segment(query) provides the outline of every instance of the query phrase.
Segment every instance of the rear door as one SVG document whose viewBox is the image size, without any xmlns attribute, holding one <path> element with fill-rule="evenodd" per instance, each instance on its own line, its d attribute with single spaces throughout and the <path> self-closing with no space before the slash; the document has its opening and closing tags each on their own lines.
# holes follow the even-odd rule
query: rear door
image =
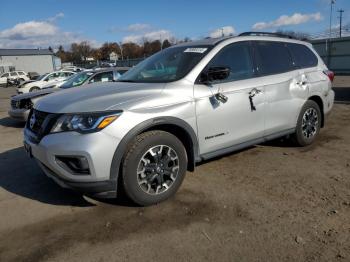
<svg viewBox="0 0 350 262">
<path fill-rule="evenodd" d="M 296 124 L 296 120 L 299 113 L 300 107 L 304 101 L 300 96 L 295 88 L 296 84 L 300 82 L 300 74 L 293 62 L 292 57 L 286 45 L 284 42 L 271 41 L 254 41 L 254 53 L 257 66 L 257 70 L 260 77 L 258 81 L 264 86 L 267 104 L 266 108 L 265 135 L 279 135 L 285 132 L 292 132 Z"/>
<path fill-rule="evenodd" d="M 264 121 L 265 105 L 264 90 L 260 83 L 254 78 L 255 74 L 250 42 L 236 42 L 225 47 L 209 62 L 204 71 L 211 67 L 230 67 L 230 74 L 227 79 L 213 82 L 209 85 L 197 84 L 194 87 L 194 95 L 196 102 L 196 110 L 198 133 L 201 154 L 214 153 L 218 150 L 229 150 L 230 147 L 239 145 L 262 137 L 264 133 Z M 218 93 L 223 94 L 227 99 L 226 103 L 215 98 Z M 249 98 L 250 93 L 256 91 L 256 95 L 252 98 L 253 108 Z"/>
<path fill-rule="evenodd" d="M 306 95 L 306 99 L 310 92 L 312 93 L 316 92 L 321 94 L 328 93 L 328 84 L 325 84 L 328 80 L 326 75 L 321 71 L 325 70 L 321 67 L 318 67 L 318 59 L 311 49 L 305 45 L 301 44 L 292 43 L 288 43 L 287 46 L 289 49 L 295 62 L 295 64 L 299 71 L 299 87 L 302 91 L 304 88 Z"/>
</svg>

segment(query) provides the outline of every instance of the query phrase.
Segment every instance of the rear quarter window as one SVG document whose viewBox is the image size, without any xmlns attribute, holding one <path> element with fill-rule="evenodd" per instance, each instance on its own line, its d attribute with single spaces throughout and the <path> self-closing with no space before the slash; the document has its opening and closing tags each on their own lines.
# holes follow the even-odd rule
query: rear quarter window
<svg viewBox="0 0 350 262">
<path fill-rule="evenodd" d="M 292 54 L 295 65 L 299 68 L 305 68 L 317 66 L 318 62 L 318 59 L 314 53 L 306 46 L 301 44 L 289 43 L 287 45 L 289 49 Z"/>
<path fill-rule="evenodd" d="M 294 70 L 295 68 L 293 64 L 292 58 L 288 49 L 284 43 L 272 41 L 255 41 L 255 57 L 258 69 L 259 75 L 266 75 L 277 74 L 286 72 Z"/>
</svg>

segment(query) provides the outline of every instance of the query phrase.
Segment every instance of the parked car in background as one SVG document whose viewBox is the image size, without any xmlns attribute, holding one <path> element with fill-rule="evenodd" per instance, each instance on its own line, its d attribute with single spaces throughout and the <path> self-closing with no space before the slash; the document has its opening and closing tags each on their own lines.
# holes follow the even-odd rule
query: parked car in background
<svg viewBox="0 0 350 262">
<path fill-rule="evenodd" d="M 6 84 L 10 81 L 7 80 L 11 80 L 14 82 L 20 82 L 18 83 L 24 82 L 30 80 L 26 72 L 22 71 L 11 71 L 13 72 L 9 72 L 3 73 L 0 77 L 0 85 L 8 85 Z"/>
<path fill-rule="evenodd" d="M 22 85 L 20 85 L 17 89 L 17 93 L 20 94 L 36 91 L 40 90 L 41 89 L 49 83 L 52 83 L 64 80 L 77 73 L 70 71 L 57 71 L 51 73 L 45 74 L 41 76 L 34 81 L 31 81 Z"/>
<path fill-rule="evenodd" d="M 29 75 L 30 80 L 36 80 L 40 75 L 36 72 L 28 72 L 28 77 Z"/>
<path fill-rule="evenodd" d="M 291 136 L 296 145 L 305 146 L 314 143 L 325 122 L 325 117 L 333 107 L 334 93 L 332 89 L 333 73 L 329 71 L 310 43 L 273 35 L 246 33 L 239 36 L 197 41 L 175 45 L 153 55 L 128 71 L 115 83 L 95 85 L 90 88 L 78 88 L 50 95 L 39 100 L 31 112 L 24 131 L 24 147 L 37 161 L 44 172 L 61 186 L 77 190 L 101 197 L 115 197 L 121 186 L 129 198 L 139 205 L 151 205 L 165 200 L 174 195 L 181 185 L 187 170 L 193 171 L 198 162 L 283 136 Z"/>
<path fill-rule="evenodd" d="M 61 85 L 61 88 L 64 89 L 84 85 L 100 82 L 110 82 L 117 81 L 119 78 L 123 73 L 124 72 L 119 72 L 119 70 L 112 68 L 108 68 L 110 69 L 104 69 L 89 71 L 84 71 L 77 74 Z"/>
<path fill-rule="evenodd" d="M 0 86 L 5 86 L 6 88 L 7 85 L 7 81 L 8 83 L 7 79 L 8 78 L 2 75 L 0 77 Z"/>
<path fill-rule="evenodd" d="M 117 80 L 121 75 L 116 69 L 102 70 L 81 72 L 74 75 L 64 81 L 60 81 L 52 82 L 42 87 L 42 90 L 36 92 L 32 92 L 24 94 L 20 94 L 12 97 L 11 100 L 11 107 L 8 113 L 11 118 L 22 121 L 26 121 L 29 113 L 35 103 L 42 97 L 55 92 L 74 87 L 83 86 L 89 86 L 90 84 L 102 82 L 112 82 Z"/>
<path fill-rule="evenodd" d="M 66 66 L 61 69 L 62 70 L 66 70 L 70 71 L 79 72 L 86 70 L 85 69 L 80 67 L 74 66 Z"/>
</svg>

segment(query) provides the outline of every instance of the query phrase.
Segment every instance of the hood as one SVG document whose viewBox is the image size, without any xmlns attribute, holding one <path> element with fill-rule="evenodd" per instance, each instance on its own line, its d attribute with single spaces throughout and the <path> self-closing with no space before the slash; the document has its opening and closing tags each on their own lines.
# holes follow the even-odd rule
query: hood
<svg viewBox="0 0 350 262">
<path fill-rule="evenodd" d="M 41 81 L 37 80 L 31 81 L 33 80 L 30 81 L 20 86 L 19 88 L 27 88 L 31 87 L 36 86 L 39 84 L 39 85 L 43 82 L 40 80 Z"/>
<path fill-rule="evenodd" d="M 53 88 L 48 88 L 48 89 L 32 92 L 22 94 L 14 96 L 10 99 L 17 101 L 24 99 L 31 99 L 42 96 L 56 92 L 61 90 L 63 89 Z"/>
<path fill-rule="evenodd" d="M 19 88 L 20 88 L 29 83 L 35 82 L 37 80 L 27 80 L 29 81 L 25 81 L 21 83 L 18 87 Z"/>
<path fill-rule="evenodd" d="M 41 99 L 35 105 L 35 109 L 46 112 L 53 113 L 63 113 L 86 112 L 102 111 L 107 110 L 121 110 L 126 109 L 135 101 L 144 99 L 151 96 L 154 97 L 158 96 L 161 92 L 165 84 L 163 83 L 135 83 L 113 82 L 108 83 L 100 83 L 92 84 L 87 87 L 85 86 L 77 87 L 61 91 Z"/>
</svg>

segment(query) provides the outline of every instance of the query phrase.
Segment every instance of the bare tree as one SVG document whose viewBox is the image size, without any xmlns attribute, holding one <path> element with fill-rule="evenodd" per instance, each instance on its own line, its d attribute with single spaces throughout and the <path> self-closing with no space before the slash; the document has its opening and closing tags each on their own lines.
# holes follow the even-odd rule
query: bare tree
<svg viewBox="0 0 350 262">
<path fill-rule="evenodd" d="M 311 39 L 311 35 L 307 33 L 303 32 L 299 32 L 290 30 L 280 30 L 282 29 L 276 31 L 278 32 L 275 33 L 278 33 L 290 36 L 297 39 L 302 40 L 309 40 Z"/>
</svg>

